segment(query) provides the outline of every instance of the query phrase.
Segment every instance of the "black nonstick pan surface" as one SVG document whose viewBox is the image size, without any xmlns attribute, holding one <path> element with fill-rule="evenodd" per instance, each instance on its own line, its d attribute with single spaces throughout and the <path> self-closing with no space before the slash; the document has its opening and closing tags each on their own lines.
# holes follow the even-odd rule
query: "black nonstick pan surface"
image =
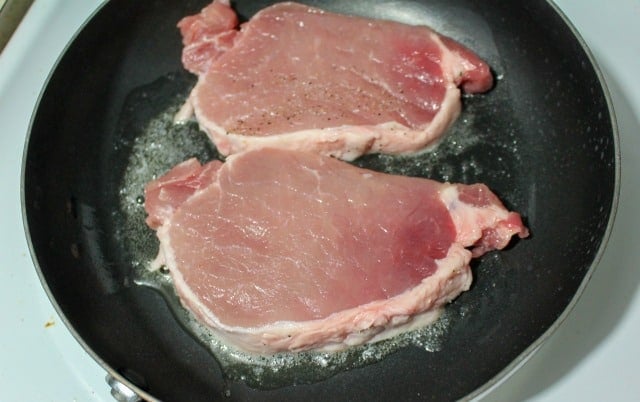
<svg viewBox="0 0 640 402">
<path fill-rule="evenodd" d="M 407 158 L 367 156 L 354 163 L 377 170 L 463 183 L 485 182 L 509 207 L 521 213 L 533 236 L 501 252 L 490 254 L 473 263 L 474 286 L 446 308 L 447 324 L 432 348 L 407 345 L 377 362 L 337 373 L 315 382 L 303 377 L 284 380 L 276 387 L 258 387 L 227 376 L 201 339 L 193 335 L 169 285 L 144 273 L 144 262 L 154 257 L 157 245 L 154 235 L 144 224 L 142 185 L 187 157 L 215 158 L 218 154 L 195 124 L 174 127 L 169 120 L 196 81 L 180 64 L 181 40 L 175 24 L 182 17 L 199 11 L 207 1 L 135 1 L 111 0 L 87 23 L 60 59 L 45 88 L 35 112 L 24 158 L 23 183 L 24 214 L 34 260 L 46 290 L 75 337 L 112 375 L 128 383 L 146 399 L 179 400 L 452 400 L 474 396 L 511 370 L 563 319 L 586 283 L 605 245 L 617 201 L 619 167 L 615 121 L 599 74 L 582 43 L 553 5 L 545 1 L 508 2 L 460 0 L 438 1 L 313 1 L 308 3 L 329 10 L 428 25 L 472 48 L 492 66 L 497 86 L 488 94 L 464 98 L 463 113 L 442 143 L 433 153 Z M 244 20 L 269 3 L 265 1 L 237 1 L 232 4 Z"/>
</svg>

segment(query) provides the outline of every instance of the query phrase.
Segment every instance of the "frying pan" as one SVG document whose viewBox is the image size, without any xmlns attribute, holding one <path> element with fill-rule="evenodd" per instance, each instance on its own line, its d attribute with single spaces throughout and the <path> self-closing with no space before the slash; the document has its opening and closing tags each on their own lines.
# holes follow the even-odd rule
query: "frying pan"
<svg viewBox="0 0 640 402">
<path fill-rule="evenodd" d="M 183 16 L 199 11 L 207 1 L 146 1 L 113 0 L 105 4 L 82 29 L 60 59 L 40 98 L 26 147 L 23 171 L 23 210 L 33 258 L 43 284 L 51 300 L 78 341 L 109 373 L 146 399 L 175 400 L 350 400 L 359 399 L 452 400 L 477 396 L 515 368 L 559 325 L 582 291 L 600 257 L 612 225 L 618 191 L 619 161 L 616 127 L 607 92 L 584 44 L 552 4 L 541 0 L 514 2 L 459 0 L 394 1 L 309 1 L 313 5 L 335 11 L 427 24 L 473 49 L 492 66 L 497 84 L 489 94 L 464 98 L 464 111 L 436 151 L 413 158 L 365 157 L 355 163 L 375 169 L 456 182 L 485 182 L 508 206 L 522 214 L 533 235 L 499 253 L 492 253 L 473 263 L 474 285 L 446 308 L 447 327 L 434 350 L 408 345 L 377 362 L 348 370 L 318 381 L 295 380 L 264 389 L 227 376 L 201 339 L 185 323 L 185 316 L 169 286 L 144 276 L 143 261 L 153 257 L 157 244 L 152 233 L 143 224 L 141 185 L 188 156 L 210 159 L 218 156 L 194 124 L 174 128 L 166 118 L 184 99 L 196 79 L 184 72 L 180 63 L 181 42 L 175 23 Z M 236 1 L 233 6 L 244 20 L 266 5 L 268 1 Z"/>
</svg>

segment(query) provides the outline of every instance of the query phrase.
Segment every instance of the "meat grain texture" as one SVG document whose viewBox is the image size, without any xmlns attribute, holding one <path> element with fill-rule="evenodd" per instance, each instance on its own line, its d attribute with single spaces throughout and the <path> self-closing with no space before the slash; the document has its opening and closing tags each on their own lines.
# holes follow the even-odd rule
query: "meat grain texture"
<svg viewBox="0 0 640 402">
<path fill-rule="evenodd" d="M 485 185 L 444 184 L 425 179 L 390 175 L 359 168 L 327 156 L 306 152 L 263 148 L 231 156 L 224 162 L 214 161 L 202 166 L 195 158 L 182 163 L 146 186 L 147 223 L 157 231 L 161 250 L 155 264 L 168 266 L 181 302 L 228 343 L 244 351 L 261 354 L 312 349 L 332 351 L 367 342 L 374 342 L 434 321 L 444 305 L 469 288 L 472 279 L 469 263 L 471 258 L 506 246 L 514 235 L 525 237 L 528 233 L 517 213 L 509 212 Z"/>
<path fill-rule="evenodd" d="M 223 156 L 261 147 L 274 147 L 314 152 L 349 160 L 368 153 L 407 154 L 421 151 L 435 144 L 461 111 L 460 88 L 469 93 L 480 93 L 490 89 L 493 81 L 489 66 L 467 48 L 425 27 L 337 14 L 295 3 L 279 3 L 262 10 L 247 22 L 238 27 L 238 18 L 227 1 L 216 0 L 199 14 L 185 18 L 179 23 L 184 45 L 182 60 L 185 68 L 198 75 L 198 81 L 191 94 L 181 118 L 186 118 L 193 111 L 202 130 L 208 134 Z"/>
</svg>

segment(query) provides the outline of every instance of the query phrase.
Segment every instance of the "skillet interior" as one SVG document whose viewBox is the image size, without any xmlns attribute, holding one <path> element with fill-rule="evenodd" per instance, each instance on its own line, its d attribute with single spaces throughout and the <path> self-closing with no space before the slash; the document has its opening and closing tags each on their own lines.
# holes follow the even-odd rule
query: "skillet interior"
<svg viewBox="0 0 640 402">
<path fill-rule="evenodd" d="M 214 358 L 178 324 L 161 295 L 147 287 L 135 285 L 131 243 L 123 244 L 120 190 L 135 142 L 150 120 L 188 90 L 195 80 L 181 71 L 180 38 L 174 23 L 183 16 L 198 11 L 207 1 L 170 1 L 136 2 L 112 0 L 87 24 L 58 64 L 42 96 L 27 145 L 24 172 L 25 216 L 36 264 L 52 298 L 74 332 L 107 367 L 117 371 L 151 395 L 164 400 L 210 400 L 212 395 L 236 399 L 373 399 L 390 398 L 448 400 L 464 397 L 493 378 L 554 324 L 572 300 L 588 273 L 604 238 L 616 190 L 616 141 L 605 95 L 587 55 L 564 22 L 545 1 L 515 2 L 480 1 L 366 2 L 313 1 L 309 3 L 335 10 L 411 21 L 424 16 L 425 9 L 440 19 L 431 22 L 436 29 L 468 45 L 488 61 L 499 79 L 496 88 L 488 95 L 465 99 L 465 110 L 441 149 L 420 159 L 389 163 L 384 157 L 367 157 L 357 163 L 374 168 L 453 181 L 486 183 L 512 208 L 522 213 L 534 236 L 506 251 L 487 256 L 474 266 L 474 287 L 450 305 L 450 330 L 437 353 L 409 347 L 385 358 L 382 362 L 340 374 L 319 383 L 259 392 L 239 382 L 226 381 Z M 239 1 L 234 6 L 245 19 L 269 2 Z M 204 147 L 200 157 L 213 156 Z M 193 149 L 180 150 L 186 158 Z"/>
</svg>

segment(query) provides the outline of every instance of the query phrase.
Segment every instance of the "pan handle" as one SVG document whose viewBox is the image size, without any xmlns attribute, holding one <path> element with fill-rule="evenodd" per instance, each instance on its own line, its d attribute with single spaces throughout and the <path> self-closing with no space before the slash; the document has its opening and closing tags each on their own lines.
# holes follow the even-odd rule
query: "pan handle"
<svg viewBox="0 0 640 402">
<path fill-rule="evenodd" d="M 111 394 L 117 402 L 142 402 L 143 400 L 130 388 L 121 382 L 114 378 L 111 374 L 107 374 L 105 378 L 106 382 L 110 386 L 111 390 Z"/>
</svg>

